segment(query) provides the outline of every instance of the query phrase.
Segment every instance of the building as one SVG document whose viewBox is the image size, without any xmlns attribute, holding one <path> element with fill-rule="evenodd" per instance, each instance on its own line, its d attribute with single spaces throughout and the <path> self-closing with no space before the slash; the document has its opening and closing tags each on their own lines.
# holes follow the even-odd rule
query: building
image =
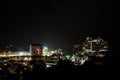
<svg viewBox="0 0 120 80">
<path fill-rule="evenodd" d="M 99 37 L 98 37 L 95 39 L 89 38 L 88 36 L 87 40 L 83 43 L 83 49 L 88 52 L 94 52 L 107 51 L 108 49 L 108 45 L 107 41 L 104 40 Z"/>
<path fill-rule="evenodd" d="M 30 46 L 30 50 L 31 56 L 41 56 L 42 52 L 42 44 L 31 44 Z"/>
</svg>

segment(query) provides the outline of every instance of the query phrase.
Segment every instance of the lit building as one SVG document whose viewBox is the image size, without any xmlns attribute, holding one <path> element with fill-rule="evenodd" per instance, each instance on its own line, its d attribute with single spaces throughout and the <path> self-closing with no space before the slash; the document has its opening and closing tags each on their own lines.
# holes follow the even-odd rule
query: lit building
<svg viewBox="0 0 120 80">
<path fill-rule="evenodd" d="M 40 44 L 31 44 L 30 46 L 30 50 L 31 56 L 41 56 L 42 52 L 42 45 Z"/>
<path fill-rule="evenodd" d="M 97 39 L 93 39 L 88 37 L 86 41 L 83 43 L 83 47 L 84 51 L 91 52 L 96 52 L 103 51 L 107 51 L 108 47 L 108 43 L 99 37 Z"/>
</svg>

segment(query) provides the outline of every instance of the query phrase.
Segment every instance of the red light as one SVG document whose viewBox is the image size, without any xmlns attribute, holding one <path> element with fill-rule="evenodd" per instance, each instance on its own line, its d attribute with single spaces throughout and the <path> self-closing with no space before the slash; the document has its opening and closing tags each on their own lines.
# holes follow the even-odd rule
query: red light
<svg viewBox="0 0 120 80">
<path fill-rule="evenodd" d="M 39 56 L 40 54 L 40 49 L 37 49 L 37 52 Z"/>
</svg>

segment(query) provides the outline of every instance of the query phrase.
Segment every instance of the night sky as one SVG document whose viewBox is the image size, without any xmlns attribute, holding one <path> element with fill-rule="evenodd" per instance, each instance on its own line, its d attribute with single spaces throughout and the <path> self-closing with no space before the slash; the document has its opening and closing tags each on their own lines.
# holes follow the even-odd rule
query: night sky
<svg viewBox="0 0 120 80">
<path fill-rule="evenodd" d="M 51 48 L 65 48 L 84 40 L 88 36 L 90 36 L 94 38 L 98 37 L 102 37 L 103 39 L 107 40 L 113 44 L 115 40 L 115 44 L 119 41 L 118 37 L 119 29 L 118 30 L 119 22 L 119 11 L 118 2 L 103 1 L 100 2 L 96 0 L 92 1 L 81 1 L 77 2 L 73 0 L 74 1 L 58 0 L 60 1 L 55 0 L 49 1 L 44 0 L 40 1 L 29 1 L 31 0 L 26 1 L 18 0 L 20 1 L 3 0 L 1 7 L 0 20 L 1 18 L 0 31 L 0 44 L 6 44 L 4 45 L 10 44 L 14 44 L 18 46 L 27 46 L 31 43 L 42 43 L 47 46 Z"/>
</svg>

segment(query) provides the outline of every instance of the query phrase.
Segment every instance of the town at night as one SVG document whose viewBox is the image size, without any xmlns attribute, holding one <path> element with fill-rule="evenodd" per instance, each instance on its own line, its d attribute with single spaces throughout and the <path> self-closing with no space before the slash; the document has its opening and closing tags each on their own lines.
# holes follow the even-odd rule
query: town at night
<svg viewBox="0 0 120 80">
<path fill-rule="evenodd" d="M 89 1 L 71 1 L 63 0 L 59 1 L 55 0 L 41 1 L 36 1 L 26 0 L 16 1 L 2 0 L 0 10 L 1 8 L 0 19 L 0 76 L 0 80 L 42 80 L 40 79 L 49 80 L 66 80 L 70 79 L 77 80 L 92 80 L 119 79 L 118 72 L 119 74 L 119 58 L 120 52 L 119 47 L 120 43 L 119 34 L 119 25 L 120 27 L 119 19 L 120 15 L 119 10 L 119 2 L 111 1 L 99 1 L 95 0 Z"/>
</svg>

